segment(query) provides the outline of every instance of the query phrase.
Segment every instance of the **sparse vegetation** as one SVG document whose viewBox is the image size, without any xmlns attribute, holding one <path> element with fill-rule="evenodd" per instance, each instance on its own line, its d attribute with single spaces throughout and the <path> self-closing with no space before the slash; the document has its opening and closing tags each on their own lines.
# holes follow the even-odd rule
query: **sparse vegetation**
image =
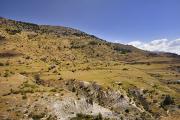
<svg viewBox="0 0 180 120">
<path fill-rule="evenodd" d="M 131 51 L 131 50 L 120 47 L 118 45 L 114 46 L 113 50 L 114 49 L 116 51 L 120 52 L 122 54 L 130 53 Z"/>
<path fill-rule="evenodd" d="M 88 115 L 80 113 L 76 114 L 76 117 L 75 118 L 71 118 L 71 120 L 106 120 L 108 119 L 103 119 L 101 113 L 100 113 L 96 116 Z"/>
<path fill-rule="evenodd" d="M 34 120 L 39 120 L 43 118 L 46 114 L 44 113 L 32 113 L 28 116 Z"/>
<path fill-rule="evenodd" d="M 169 105 L 175 104 L 173 99 L 170 95 L 166 95 L 164 99 L 161 103 L 162 108 L 163 107 Z"/>
<path fill-rule="evenodd" d="M 11 35 L 15 35 L 16 33 L 20 33 L 22 31 L 16 28 L 7 28 L 6 31 Z"/>
<path fill-rule="evenodd" d="M 179 106 L 179 81 L 180 77 L 179 70 L 179 56 L 166 56 L 166 54 L 151 54 L 147 51 L 143 51 L 134 47 L 127 45 L 118 44 L 107 42 L 92 35 L 89 35 L 78 30 L 64 27 L 44 26 L 40 26 L 33 24 L 6 20 L 0 26 L 0 49 L 0 108 L 1 106 L 0 116 L 4 116 L 2 114 L 7 114 L 14 119 L 21 119 L 24 114 L 24 109 L 28 117 L 34 119 L 40 119 L 44 118 L 53 119 L 57 119 L 52 112 L 52 116 L 50 116 L 48 111 L 53 105 L 53 109 L 58 108 L 57 113 L 61 107 L 58 106 L 59 102 L 64 104 L 70 97 L 72 100 L 72 105 L 77 106 L 79 102 L 88 106 L 87 110 L 98 105 L 101 113 L 101 108 L 111 108 L 110 111 L 117 114 L 124 119 L 129 119 L 128 117 L 136 119 L 146 119 L 148 115 L 159 119 L 161 115 L 166 115 L 168 110 L 168 115 L 175 115 Z M 78 114 L 72 120 L 84 119 L 85 120 L 106 120 L 102 114 L 94 114 L 93 111 L 86 114 Z M 35 113 L 42 110 L 41 107 L 45 105 L 49 107 L 46 108 L 47 112 L 38 113 L 37 116 Z M 68 111 L 67 114 L 72 114 L 76 115 L 76 111 Z M 144 114 L 136 108 L 145 110 Z M 15 110 L 19 110 L 18 114 L 16 114 Z M 67 106 L 71 105 L 71 101 L 67 105 Z M 137 107 L 131 107 L 135 104 Z M 66 109 L 70 108 L 73 106 L 65 108 Z M 71 83 L 68 81 L 75 81 Z M 78 81 L 79 86 L 76 85 Z"/>
<path fill-rule="evenodd" d="M 124 68 L 121 70 L 126 71 L 128 70 L 128 68 Z"/>
<path fill-rule="evenodd" d="M 39 84 L 37 85 L 43 84 L 43 80 L 40 79 L 40 75 L 39 74 L 35 74 L 37 75 L 34 75 L 34 77 L 36 84 Z"/>
<path fill-rule="evenodd" d="M 84 48 L 86 45 L 83 43 L 75 42 L 71 42 L 71 48 L 77 49 L 80 48 Z"/>
<path fill-rule="evenodd" d="M 89 45 L 98 45 L 98 42 L 94 41 L 91 41 L 90 40 Z"/>
<path fill-rule="evenodd" d="M 4 64 L 2 63 L 0 63 L 0 66 L 4 66 Z"/>
</svg>

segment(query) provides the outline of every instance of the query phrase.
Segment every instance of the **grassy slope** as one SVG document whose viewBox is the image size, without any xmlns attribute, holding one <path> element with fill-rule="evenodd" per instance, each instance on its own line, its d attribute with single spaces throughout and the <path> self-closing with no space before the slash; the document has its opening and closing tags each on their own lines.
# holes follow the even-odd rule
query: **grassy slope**
<svg viewBox="0 0 180 120">
<path fill-rule="evenodd" d="M 160 100 L 162 94 L 169 94 L 174 97 L 177 104 L 180 104 L 180 97 L 178 85 L 167 85 L 162 81 L 171 80 L 175 80 L 180 79 L 180 72 L 169 69 L 169 67 L 176 66 L 180 66 L 180 58 L 176 57 L 168 56 L 163 54 L 159 55 L 155 55 L 138 49 L 131 46 L 110 43 L 95 37 L 79 31 L 73 29 L 61 27 L 42 26 L 38 26 L 33 24 L 22 23 L 11 21 L 5 19 L 1 19 L 0 34 L 1 38 L 0 43 L 0 63 L 4 64 L 0 67 L 1 79 L 7 79 L 17 73 L 26 74 L 30 78 L 32 78 L 34 74 L 40 73 L 41 79 L 46 80 L 56 80 L 60 78 L 67 79 L 74 79 L 88 81 L 95 81 L 100 84 L 106 86 L 112 86 L 116 81 L 122 82 L 122 87 L 127 90 L 131 87 L 135 86 L 140 89 L 148 89 L 149 91 L 154 90 L 158 95 L 153 98 L 149 98 L 151 102 L 154 99 Z M 129 63 L 137 63 L 135 64 L 127 64 Z M 14 34 L 10 32 L 16 32 Z M 1 92 L 4 88 L 1 88 Z"/>
</svg>

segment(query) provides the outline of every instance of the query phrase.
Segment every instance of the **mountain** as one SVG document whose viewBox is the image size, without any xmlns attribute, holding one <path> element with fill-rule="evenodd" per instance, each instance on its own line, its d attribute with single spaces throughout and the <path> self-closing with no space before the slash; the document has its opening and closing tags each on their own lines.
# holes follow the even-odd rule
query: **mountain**
<svg viewBox="0 0 180 120">
<path fill-rule="evenodd" d="M 0 17 L 0 104 L 0 117 L 3 119 L 45 119 L 75 120 L 84 119 L 94 120 L 101 119 L 128 119 L 132 120 L 136 119 L 140 120 L 159 119 L 178 119 L 179 115 L 180 96 L 179 92 L 180 66 L 180 56 L 169 53 L 156 53 L 142 50 L 130 45 L 125 45 L 116 43 L 112 43 L 76 29 L 60 26 L 40 25 L 7 19 Z"/>
</svg>

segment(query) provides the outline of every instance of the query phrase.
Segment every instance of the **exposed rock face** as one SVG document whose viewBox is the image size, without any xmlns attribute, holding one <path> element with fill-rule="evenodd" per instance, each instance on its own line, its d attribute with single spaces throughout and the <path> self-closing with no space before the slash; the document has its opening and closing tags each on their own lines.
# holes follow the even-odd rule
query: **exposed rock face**
<svg viewBox="0 0 180 120">
<path fill-rule="evenodd" d="M 122 90 L 118 91 L 108 88 L 104 88 L 101 86 L 95 83 L 84 82 L 80 81 L 71 80 L 67 81 L 63 81 L 56 85 L 62 88 L 63 85 L 64 92 L 45 92 L 26 94 L 27 98 L 22 101 L 14 101 L 13 105 L 15 105 L 17 110 L 21 113 L 21 118 L 24 120 L 40 119 L 45 120 L 69 120 L 73 118 L 76 118 L 78 114 L 84 115 L 84 116 L 88 115 L 92 116 L 96 116 L 101 115 L 99 116 L 103 118 L 101 119 L 118 120 L 122 120 L 120 119 L 129 120 L 136 120 L 134 119 L 142 120 L 147 119 L 145 120 L 150 120 L 154 119 L 149 113 L 144 110 L 142 106 L 137 107 L 135 103 L 132 99 L 127 96 L 126 92 Z M 21 104 L 23 103 L 23 105 L 19 105 L 18 106 L 18 102 L 22 102 Z M 14 96 L 14 97 L 18 98 L 18 94 Z M 50 85 L 53 86 L 53 84 Z"/>
<path fill-rule="evenodd" d="M 144 110 L 143 106 L 138 105 L 140 106 L 137 107 L 135 103 L 132 99 L 127 96 L 126 92 L 122 90 L 120 91 L 110 89 L 105 89 L 99 85 L 95 83 L 91 83 L 78 81 L 71 80 L 66 83 L 69 90 L 76 92 L 77 95 L 83 96 L 89 101 L 86 101 L 90 104 L 98 103 L 100 105 L 106 108 L 109 108 L 114 114 L 118 114 L 116 115 L 118 118 L 122 117 L 126 119 L 132 119 L 132 120 L 136 118 L 141 119 L 141 115 L 146 116 L 147 119 L 153 119 L 151 115 Z M 126 114 L 128 114 L 127 116 L 123 116 Z"/>
<path fill-rule="evenodd" d="M 96 103 L 92 104 L 89 104 L 85 98 L 81 98 L 80 100 L 77 100 L 73 98 L 66 98 L 62 101 L 51 101 L 49 106 L 57 117 L 58 119 L 63 120 L 68 120 L 70 118 L 75 117 L 77 113 L 87 114 L 92 115 L 98 115 L 96 114 L 101 113 L 103 117 L 114 118 L 116 118 L 110 110 L 101 106 Z"/>
<path fill-rule="evenodd" d="M 146 99 L 143 95 L 142 91 L 136 88 L 132 89 L 129 89 L 129 94 L 133 96 L 135 99 L 136 97 L 136 101 L 140 103 L 146 111 L 149 111 L 149 104 Z"/>
</svg>

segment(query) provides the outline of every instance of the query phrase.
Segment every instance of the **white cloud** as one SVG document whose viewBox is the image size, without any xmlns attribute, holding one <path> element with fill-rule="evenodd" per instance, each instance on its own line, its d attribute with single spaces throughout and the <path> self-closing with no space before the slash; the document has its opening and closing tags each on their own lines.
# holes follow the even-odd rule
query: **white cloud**
<svg viewBox="0 0 180 120">
<path fill-rule="evenodd" d="M 164 39 L 154 40 L 150 42 L 146 43 L 139 41 L 134 41 L 127 43 L 130 45 L 132 45 L 136 47 L 144 50 L 153 51 L 169 52 L 179 54 L 180 56 L 180 38 L 178 39 L 172 40 Z"/>
</svg>

